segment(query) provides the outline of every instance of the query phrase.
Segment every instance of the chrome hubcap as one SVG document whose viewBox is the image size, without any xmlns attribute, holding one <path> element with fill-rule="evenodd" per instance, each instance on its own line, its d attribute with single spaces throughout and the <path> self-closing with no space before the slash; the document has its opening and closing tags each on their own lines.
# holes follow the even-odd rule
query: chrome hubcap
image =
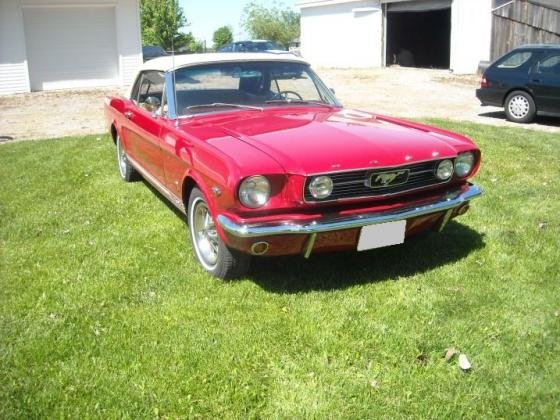
<svg viewBox="0 0 560 420">
<path fill-rule="evenodd" d="M 511 115 L 518 119 L 524 118 L 528 114 L 530 106 L 528 100 L 523 96 L 519 95 L 513 97 L 510 101 L 508 107 Z"/>
<path fill-rule="evenodd" d="M 203 265 L 208 269 L 214 268 L 217 262 L 219 245 L 217 232 L 212 217 L 206 204 L 201 198 L 197 198 L 192 205 L 191 224 L 191 229 L 197 254 Z"/>
<path fill-rule="evenodd" d="M 127 165 L 127 160 L 126 155 L 121 145 L 120 140 L 121 139 L 117 138 L 117 153 L 119 170 L 122 177 L 125 177 Z"/>
</svg>

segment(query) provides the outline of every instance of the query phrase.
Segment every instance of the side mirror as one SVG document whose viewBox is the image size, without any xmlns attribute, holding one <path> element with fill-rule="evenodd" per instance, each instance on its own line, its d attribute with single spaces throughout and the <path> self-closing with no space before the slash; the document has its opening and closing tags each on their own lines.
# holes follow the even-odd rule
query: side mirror
<svg viewBox="0 0 560 420">
<path fill-rule="evenodd" d="M 152 96 L 148 96 L 143 104 L 145 109 L 150 112 L 154 112 L 159 109 L 159 108 L 161 104 L 160 100 L 156 97 Z"/>
</svg>

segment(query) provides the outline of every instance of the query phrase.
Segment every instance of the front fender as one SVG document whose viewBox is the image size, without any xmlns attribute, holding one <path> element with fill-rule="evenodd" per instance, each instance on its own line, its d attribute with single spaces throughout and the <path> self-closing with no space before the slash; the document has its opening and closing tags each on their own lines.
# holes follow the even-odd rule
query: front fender
<svg viewBox="0 0 560 420">
<path fill-rule="evenodd" d="M 211 180 L 206 180 L 203 175 L 194 170 L 188 170 L 183 177 L 183 186 L 181 190 L 182 200 L 185 206 L 185 210 L 188 218 L 188 205 L 190 193 L 195 186 L 201 191 L 205 198 L 210 211 L 213 217 L 218 234 L 223 241 L 227 243 L 227 237 L 222 227 L 218 222 L 217 216 L 220 212 L 216 200 L 219 196 L 217 192 L 212 190 Z"/>
</svg>

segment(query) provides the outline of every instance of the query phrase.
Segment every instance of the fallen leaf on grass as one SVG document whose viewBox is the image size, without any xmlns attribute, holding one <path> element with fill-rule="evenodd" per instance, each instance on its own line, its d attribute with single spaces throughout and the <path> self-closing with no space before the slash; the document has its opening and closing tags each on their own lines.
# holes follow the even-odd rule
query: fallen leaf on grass
<svg viewBox="0 0 560 420">
<path fill-rule="evenodd" d="M 449 347 L 451 348 L 447 348 L 444 357 L 446 362 L 449 362 L 458 352 L 458 350 L 454 347 Z"/>
<path fill-rule="evenodd" d="M 543 229 L 546 225 L 548 223 L 544 222 L 539 222 L 538 224 L 538 228 L 541 229 Z"/>
<path fill-rule="evenodd" d="M 470 362 L 465 354 L 460 354 L 459 357 L 459 367 L 464 371 L 469 371 L 471 368 L 472 367 Z"/>
<path fill-rule="evenodd" d="M 378 381 L 374 380 L 371 380 L 369 383 L 369 384 L 373 389 L 377 389 L 379 388 L 379 384 Z"/>
<path fill-rule="evenodd" d="M 560 317 L 560 310 L 556 310 L 558 311 L 554 311 L 556 312 L 554 313 L 556 317 Z"/>
</svg>

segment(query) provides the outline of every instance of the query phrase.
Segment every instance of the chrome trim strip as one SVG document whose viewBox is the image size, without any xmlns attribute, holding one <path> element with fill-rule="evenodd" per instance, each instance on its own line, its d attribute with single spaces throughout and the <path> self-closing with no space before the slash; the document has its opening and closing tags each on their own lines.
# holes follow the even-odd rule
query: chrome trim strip
<svg viewBox="0 0 560 420">
<path fill-rule="evenodd" d="M 352 172 L 366 170 L 374 171 L 383 170 L 390 170 L 395 168 L 399 168 L 404 166 L 408 166 L 430 162 L 435 162 L 447 159 L 454 159 L 458 156 L 456 155 L 452 156 L 445 156 L 447 157 L 440 156 L 425 160 L 422 160 L 405 163 L 399 165 L 391 166 L 371 167 L 373 166 L 366 167 L 349 169 L 345 169 L 334 171 L 325 172 L 313 173 L 306 175 L 306 178 L 322 175 L 337 174 L 347 172 Z"/>
<path fill-rule="evenodd" d="M 274 235 L 293 234 L 309 234 L 363 227 L 364 226 L 402 220 L 452 209 L 484 193 L 481 188 L 470 183 L 468 189 L 463 192 L 459 189 L 446 193 L 444 198 L 417 207 L 401 209 L 394 211 L 363 214 L 341 217 L 335 217 L 320 219 L 312 222 L 298 223 L 286 221 L 282 222 L 255 224 L 237 224 L 225 215 L 218 215 L 217 220 L 221 227 L 227 232 L 238 237 L 247 238 Z"/>
<path fill-rule="evenodd" d="M 431 169 L 427 170 L 419 171 L 412 172 L 410 173 L 415 175 L 417 174 L 426 173 L 430 172 L 433 173 L 435 172 Z"/>
<path fill-rule="evenodd" d="M 132 166 L 141 174 L 143 178 L 147 181 L 163 195 L 167 199 L 176 207 L 183 213 L 186 214 L 186 210 L 181 200 L 176 196 L 160 182 L 144 168 L 136 161 L 134 159 L 127 155 L 127 159 Z"/>
</svg>

